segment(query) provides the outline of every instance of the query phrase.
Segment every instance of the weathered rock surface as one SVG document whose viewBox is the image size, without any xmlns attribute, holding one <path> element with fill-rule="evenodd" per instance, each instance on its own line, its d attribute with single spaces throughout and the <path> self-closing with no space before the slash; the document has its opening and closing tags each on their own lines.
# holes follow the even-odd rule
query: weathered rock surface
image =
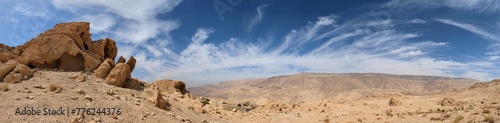
<svg viewBox="0 0 500 123">
<path fill-rule="evenodd" d="M 159 90 L 155 90 L 154 93 L 153 97 L 150 98 L 150 101 L 154 103 L 153 104 L 157 107 L 161 109 L 167 110 L 171 110 L 168 108 L 170 107 L 168 103 L 168 102 L 163 99 L 162 95 Z"/>
<path fill-rule="evenodd" d="M 125 83 L 123 87 L 126 88 L 139 90 L 144 88 L 144 87 L 147 83 L 141 81 L 136 78 L 131 78 L 129 79 L 125 82 Z"/>
<path fill-rule="evenodd" d="M 114 61 L 110 58 L 107 58 L 94 72 L 95 75 L 100 78 L 106 78 L 112 69 L 115 65 Z"/>
<path fill-rule="evenodd" d="M 402 102 L 399 100 L 395 98 L 391 98 L 389 102 L 389 106 L 398 106 L 402 105 Z"/>
<path fill-rule="evenodd" d="M 7 62 L 1 66 L 0 67 L 0 81 L 3 81 L 6 76 L 18 65 L 20 64 L 17 61 L 11 60 Z"/>
<path fill-rule="evenodd" d="M 124 63 L 118 63 L 111 71 L 108 76 L 107 75 L 106 81 L 108 84 L 117 86 L 118 87 L 123 87 L 124 83 L 130 78 L 130 73 L 131 73 L 130 69 L 128 65 Z"/>
<path fill-rule="evenodd" d="M 5 78 L 3 82 L 8 83 L 18 83 L 22 81 L 22 80 L 26 80 L 30 78 L 31 77 L 33 72 L 32 71 L 28 66 L 20 64 L 18 64 Z"/>
<path fill-rule="evenodd" d="M 90 72 L 96 69 L 105 58 L 109 58 L 114 59 L 116 56 L 117 49 L 114 41 L 110 39 L 106 39 L 92 42 L 89 31 L 90 23 L 86 22 L 74 22 L 70 23 L 63 23 L 55 25 L 53 29 L 48 30 L 37 37 L 29 41 L 23 45 L 22 55 L 16 60 L 23 64 L 37 68 L 56 68 L 69 71 L 85 71 Z"/>
<path fill-rule="evenodd" d="M 179 92 L 184 95 L 184 94 L 189 93 L 186 89 L 186 84 L 184 82 L 177 80 L 159 80 L 152 83 L 152 87 L 156 87 L 160 90 L 164 92 L 166 92 L 172 94 L 176 92 Z"/>
</svg>

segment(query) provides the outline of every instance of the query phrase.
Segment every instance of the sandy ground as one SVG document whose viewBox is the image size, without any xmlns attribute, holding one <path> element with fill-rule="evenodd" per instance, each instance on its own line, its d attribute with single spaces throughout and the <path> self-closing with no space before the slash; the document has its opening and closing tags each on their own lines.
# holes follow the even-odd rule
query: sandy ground
<svg viewBox="0 0 500 123">
<path fill-rule="evenodd" d="M 171 110 L 163 110 L 155 107 L 149 99 L 153 94 L 152 89 L 136 90 L 120 88 L 110 85 L 88 73 L 74 72 L 65 72 L 38 70 L 31 79 L 15 84 L 0 83 L 0 97 L 3 101 L 0 105 L 1 122 L 24 122 L 28 123 L 47 122 L 101 122 L 105 123 L 112 122 L 120 123 L 155 122 L 177 123 L 182 122 L 215 122 L 282 123 L 315 123 L 322 122 L 326 123 L 363 122 L 392 122 L 396 123 L 405 122 L 415 123 L 428 122 L 500 122 L 500 82 L 489 83 L 487 87 L 483 87 L 427 96 L 390 95 L 372 96 L 349 100 L 312 100 L 298 104 L 292 104 L 271 99 L 249 103 L 254 107 L 247 109 L 236 106 L 237 100 L 210 99 L 209 105 L 201 106 L 200 98 L 191 98 L 177 94 L 164 94 L 163 98 L 169 102 Z M 111 108 L 120 109 L 120 115 L 116 112 L 107 114 L 106 111 L 99 113 L 79 115 L 70 112 L 78 108 L 110 109 Z M 25 108 L 30 109 L 40 110 L 40 115 L 28 115 L 16 114 L 16 111 L 21 111 Z M 42 115 L 48 111 L 43 109 L 60 109 L 65 110 L 64 115 Z M 388 101 L 392 98 L 398 99 L 402 103 L 397 106 L 390 106 Z M 84 81 L 71 77 L 79 74 L 84 77 Z M 441 105 L 444 98 L 453 99 L 445 102 L 446 106 Z"/>
</svg>

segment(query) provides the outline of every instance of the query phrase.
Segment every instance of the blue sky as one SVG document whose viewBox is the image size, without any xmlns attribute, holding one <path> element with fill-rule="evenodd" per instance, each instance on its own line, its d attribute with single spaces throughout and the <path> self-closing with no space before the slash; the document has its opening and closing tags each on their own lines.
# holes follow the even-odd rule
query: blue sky
<svg viewBox="0 0 500 123">
<path fill-rule="evenodd" d="M 361 0 L 340 1 L 322 0 L 309 1 L 303 0 L 151 0 L 147 1 L 127 0 L 110 0 L 106 1 L 96 0 L 34 0 L 20 1 L 0 0 L 0 42 L 10 45 L 20 45 L 44 31 L 53 27 L 56 23 L 72 21 L 90 21 L 93 40 L 109 37 L 117 41 L 119 55 L 136 57 L 138 64 L 132 76 L 150 82 L 160 79 L 175 79 L 182 80 L 192 86 L 242 78 L 260 78 L 304 72 L 353 73 L 379 73 L 429 75 L 472 78 L 487 81 L 500 77 L 500 0 L 375 0 L 371 1 Z"/>
</svg>

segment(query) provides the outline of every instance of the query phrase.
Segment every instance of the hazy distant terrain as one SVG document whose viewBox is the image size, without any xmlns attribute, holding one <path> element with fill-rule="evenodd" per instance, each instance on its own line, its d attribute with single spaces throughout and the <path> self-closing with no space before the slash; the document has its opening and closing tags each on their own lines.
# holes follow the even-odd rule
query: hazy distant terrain
<svg viewBox="0 0 500 123">
<path fill-rule="evenodd" d="M 468 87 L 475 83 L 479 82 L 478 80 L 461 78 L 456 78 L 429 76 L 403 75 L 398 75 L 371 73 L 347 73 L 343 74 L 315 73 L 302 73 L 293 75 L 279 76 L 263 79 L 246 79 L 230 81 L 190 88 L 188 89 L 193 95 L 198 96 L 236 100 L 254 100 L 270 98 L 277 99 L 287 102 L 328 99 L 353 99 L 368 95 L 374 95 L 383 92 L 395 92 L 410 95 L 423 95 L 434 94 L 446 91 L 450 91 L 456 89 Z"/>
</svg>

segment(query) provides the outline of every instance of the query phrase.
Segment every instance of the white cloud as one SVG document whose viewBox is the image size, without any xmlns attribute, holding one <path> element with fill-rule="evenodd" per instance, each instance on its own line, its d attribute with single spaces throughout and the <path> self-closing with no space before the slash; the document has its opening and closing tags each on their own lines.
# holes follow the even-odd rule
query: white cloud
<svg viewBox="0 0 500 123">
<path fill-rule="evenodd" d="M 19 3 L 21 4 L 17 4 L 13 9 L 14 12 L 19 13 L 26 16 L 31 17 L 37 17 L 44 18 L 46 19 L 51 17 L 48 12 L 48 11 L 42 8 L 36 7 L 36 6 L 25 3 Z"/>
<path fill-rule="evenodd" d="M 409 33 L 402 33 L 393 29 L 380 30 L 369 33 L 364 33 L 363 29 L 355 28 L 343 28 L 346 27 L 355 27 L 351 25 L 363 24 L 368 25 L 368 20 L 354 23 L 343 23 L 333 26 L 335 22 L 332 17 L 319 17 L 315 23 L 310 23 L 299 30 L 293 30 L 280 41 L 281 45 L 272 48 L 268 52 L 266 45 L 260 44 L 246 43 L 236 38 L 232 38 L 219 44 L 215 44 L 205 41 L 215 30 L 200 28 L 190 39 L 194 42 L 189 44 L 187 48 L 182 51 L 179 59 L 172 61 L 176 65 L 164 66 L 163 70 L 154 71 L 163 78 L 167 78 L 180 79 L 190 83 L 190 86 L 195 86 L 206 83 L 217 82 L 225 80 L 243 78 L 256 78 L 304 72 L 370 72 L 398 74 L 434 75 L 455 77 L 465 75 L 462 71 L 487 67 L 486 64 L 480 62 L 470 63 L 466 63 L 449 60 L 442 60 L 432 58 L 426 55 L 442 47 L 448 47 L 447 43 L 428 41 L 423 41 L 412 43 L 408 40 L 414 40 L 421 35 Z M 296 47 L 301 47 L 305 44 L 313 43 L 302 39 L 316 40 L 322 44 L 318 47 L 304 53 L 301 55 L 292 50 L 286 50 Z M 336 33 L 330 33 L 339 28 L 344 29 Z M 480 75 L 472 78 L 485 80 Z M 392 24 L 384 20 L 382 24 Z"/>
<path fill-rule="evenodd" d="M 471 10 L 476 11 L 482 13 L 492 13 L 490 14 L 500 13 L 500 1 L 496 0 L 447 0 L 443 1 L 445 2 L 444 4 L 449 7 L 452 8 L 467 10 Z"/>
<path fill-rule="evenodd" d="M 172 11 L 182 0 L 167 0 L 169 1 L 161 0 L 140 1 L 130 0 L 108 0 L 104 1 L 98 0 L 90 0 L 86 1 L 74 0 L 52 0 L 52 2 L 56 8 L 60 9 L 69 10 L 76 14 L 82 16 L 75 18 L 90 21 L 98 26 L 95 31 L 98 32 L 105 32 L 113 34 L 117 37 L 117 41 L 124 43 L 143 44 L 149 40 L 164 37 L 157 37 L 161 34 L 166 34 L 168 39 L 168 33 L 173 30 L 179 27 L 180 23 L 170 20 L 157 20 L 156 17 L 158 14 L 165 13 Z"/>
<path fill-rule="evenodd" d="M 264 4 L 259 6 L 256 8 L 256 14 L 250 21 L 247 26 L 247 32 L 249 32 L 256 26 L 263 21 L 263 18 L 265 14 L 266 10 L 270 5 L 268 4 Z"/>
<path fill-rule="evenodd" d="M 424 24 L 428 22 L 421 19 L 414 19 L 409 21 L 408 21 L 405 23 L 416 24 Z"/>
<path fill-rule="evenodd" d="M 452 20 L 444 19 L 434 19 L 436 20 L 443 23 L 459 27 L 460 28 L 461 28 L 479 35 L 486 39 L 490 40 L 499 41 L 500 43 L 500 36 L 496 35 L 492 33 L 487 32 L 480 28 L 472 25 L 471 24 L 461 23 Z"/>
</svg>

